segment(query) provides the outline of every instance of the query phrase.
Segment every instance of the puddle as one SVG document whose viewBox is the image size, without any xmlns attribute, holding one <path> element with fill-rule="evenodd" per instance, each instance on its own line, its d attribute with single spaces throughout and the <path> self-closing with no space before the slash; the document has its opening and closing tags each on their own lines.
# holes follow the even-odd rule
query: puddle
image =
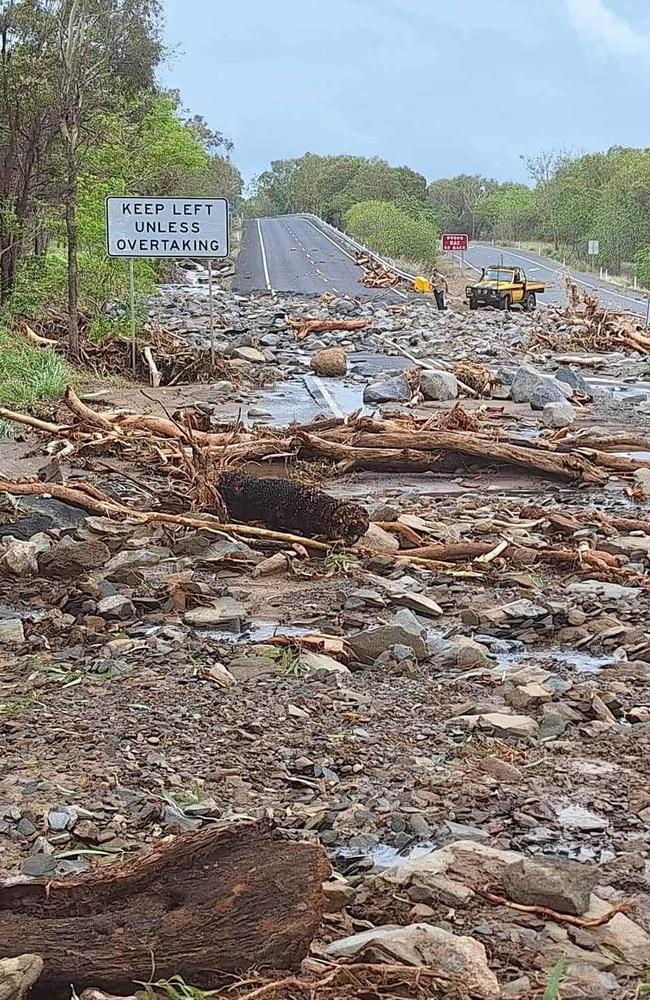
<svg viewBox="0 0 650 1000">
<path fill-rule="evenodd" d="M 619 452 L 615 452 L 615 454 L 622 457 L 626 457 L 632 459 L 650 461 L 650 451 L 623 451 Z"/>
<path fill-rule="evenodd" d="M 428 855 L 437 850 L 439 846 L 430 841 L 423 841 L 415 844 L 406 849 L 401 849 L 385 843 L 379 843 L 364 850 L 356 847 L 342 847 L 336 851 L 337 857 L 344 861 L 357 862 L 372 861 L 374 870 L 386 870 L 412 861 L 418 858 Z"/>
<path fill-rule="evenodd" d="M 591 386 L 610 390 L 616 397 L 624 399 L 628 397 L 634 396 L 650 398 L 650 382 L 641 380 L 635 380 L 629 383 L 620 379 L 602 376 L 594 376 L 586 379 L 587 383 Z"/>
<path fill-rule="evenodd" d="M 2 604 L 0 604 L 0 619 L 18 619 L 22 621 L 39 621 L 47 617 L 48 611 L 26 608 L 21 609 Z"/>
<path fill-rule="evenodd" d="M 499 666 L 503 668 L 506 672 L 533 659 L 546 666 L 548 662 L 562 664 L 572 667 L 579 673 L 598 673 L 610 665 L 613 661 L 613 656 L 591 654 L 580 650 L 551 647 L 541 649 L 525 650 L 521 652 L 496 653 L 496 658 Z"/>
<path fill-rule="evenodd" d="M 201 635 L 217 641 L 238 644 L 262 643 L 278 635 L 292 637 L 297 637 L 312 634 L 318 630 L 313 626 L 309 627 L 303 626 L 285 626 L 270 622 L 256 622 L 249 625 L 240 632 L 236 632 L 214 629 L 202 630 Z"/>
<path fill-rule="evenodd" d="M 343 379 L 329 378 L 322 381 L 313 376 L 305 375 L 300 378 L 284 381 L 264 391 L 263 395 L 256 396 L 254 405 L 262 407 L 267 416 L 261 420 L 257 418 L 250 418 L 247 423 L 263 423 L 279 426 L 287 426 L 292 423 L 307 423 L 324 414 L 345 415 L 363 408 L 363 385 L 350 384 Z"/>
</svg>

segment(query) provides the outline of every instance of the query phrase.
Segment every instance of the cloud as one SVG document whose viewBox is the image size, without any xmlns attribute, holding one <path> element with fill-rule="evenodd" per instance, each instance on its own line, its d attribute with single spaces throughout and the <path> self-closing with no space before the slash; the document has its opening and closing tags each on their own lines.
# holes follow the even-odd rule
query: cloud
<svg viewBox="0 0 650 1000">
<path fill-rule="evenodd" d="M 636 27 L 624 17 L 612 9 L 602 0 L 566 0 L 569 16 L 578 35 L 588 42 L 595 43 L 602 49 L 623 57 L 650 55 L 650 36 Z"/>
</svg>

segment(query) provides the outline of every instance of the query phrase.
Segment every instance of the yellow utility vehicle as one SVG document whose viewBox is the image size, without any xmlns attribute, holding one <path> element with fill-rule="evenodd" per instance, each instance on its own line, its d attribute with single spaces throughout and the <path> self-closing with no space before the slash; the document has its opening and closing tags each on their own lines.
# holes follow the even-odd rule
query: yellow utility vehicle
<svg viewBox="0 0 650 1000">
<path fill-rule="evenodd" d="M 499 265 L 493 265 L 482 270 L 481 277 L 477 283 L 466 288 L 466 296 L 470 309 L 486 307 L 508 310 L 514 305 L 519 305 L 526 311 L 531 312 L 537 307 L 537 294 L 542 294 L 546 288 L 544 283 L 529 280 L 522 268 Z"/>
</svg>

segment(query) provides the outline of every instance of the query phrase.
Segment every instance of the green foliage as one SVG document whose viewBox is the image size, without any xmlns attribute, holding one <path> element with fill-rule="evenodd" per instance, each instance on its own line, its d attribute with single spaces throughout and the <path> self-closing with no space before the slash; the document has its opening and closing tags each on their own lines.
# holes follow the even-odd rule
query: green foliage
<svg viewBox="0 0 650 1000">
<path fill-rule="evenodd" d="M 635 260 L 638 280 L 645 288 L 650 287 L 650 246 L 644 246 L 637 250 L 635 256 Z"/>
<path fill-rule="evenodd" d="M 256 181 L 253 194 L 243 211 L 248 215 L 278 215 L 294 212 L 312 212 L 331 222 L 340 225 L 349 209 L 357 203 L 368 201 L 382 201 L 400 204 L 404 207 L 417 205 L 422 210 L 426 204 L 426 179 L 408 167 L 392 167 L 386 161 L 355 156 L 322 156 L 308 153 L 299 159 L 276 161 Z"/>
<path fill-rule="evenodd" d="M 51 350 L 35 347 L 14 335 L 0 329 L 0 404 L 28 406 L 40 400 L 54 400 L 62 395 L 71 378 L 71 370 L 65 361 Z"/>
<path fill-rule="evenodd" d="M 367 201 L 353 206 L 345 215 L 345 227 L 347 232 L 379 253 L 394 260 L 399 259 L 431 264 L 437 259 L 438 233 L 434 225 L 425 218 L 413 218 L 396 205 L 389 202 Z"/>
<path fill-rule="evenodd" d="M 505 183 L 495 187 L 479 201 L 476 211 L 476 218 L 481 222 L 481 228 L 490 229 L 493 236 L 497 239 L 506 241 L 522 239 L 536 228 L 538 212 L 534 191 L 523 184 Z"/>
<path fill-rule="evenodd" d="M 219 991 L 204 991 L 188 985 L 180 976 L 175 976 L 168 980 L 160 980 L 154 983 L 147 984 L 147 998 L 151 1000 L 160 1000 L 161 996 L 168 1000 L 208 1000 L 208 998 L 217 996 Z"/>
</svg>

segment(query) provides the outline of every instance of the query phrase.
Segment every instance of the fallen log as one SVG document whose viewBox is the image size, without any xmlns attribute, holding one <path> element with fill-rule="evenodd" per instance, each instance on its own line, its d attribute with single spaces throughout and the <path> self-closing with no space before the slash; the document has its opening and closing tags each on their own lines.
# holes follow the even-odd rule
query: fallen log
<svg viewBox="0 0 650 1000">
<path fill-rule="evenodd" d="M 480 458 L 488 462 L 503 462 L 524 467 L 531 471 L 548 475 L 601 484 L 608 479 L 607 473 L 596 466 L 583 454 L 549 452 L 482 438 L 473 433 L 446 431 L 415 431 L 408 433 L 358 433 L 353 436 L 352 443 L 357 448 L 409 448 L 421 451 L 450 451 Z"/>
<path fill-rule="evenodd" d="M 65 389 L 64 400 L 67 406 L 82 422 L 109 432 L 116 432 L 115 424 L 110 420 L 91 408 L 81 401 L 70 385 Z"/>
<path fill-rule="evenodd" d="M 0 418 L 9 422 L 14 422 L 51 435 L 56 436 L 69 433 L 71 429 L 69 426 L 44 421 L 26 414 L 22 414 L 0 406 Z"/>
<path fill-rule="evenodd" d="M 540 548 L 511 544 L 509 548 L 500 553 L 500 557 L 506 561 L 515 563 L 540 561 L 567 566 L 587 565 L 597 569 L 621 569 L 621 558 L 601 550 L 579 550 Z M 418 559 L 428 559 L 445 562 L 457 562 L 478 559 L 492 553 L 494 549 L 494 543 L 472 542 L 464 543 L 448 543 L 434 544 L 415 549 L 408 550 L 407 555 Z"/>
<path fill-rule="evenodd" d="M 44 971 L 32 995 L 37 1000 L 57 1000 L 70 997 L 70 982 L 79 991 L 91 987 L 112 992 L 131 992 L 134 981 L 149 982 L 153 967 L 157 978 L 166 979 L 179 975 L 197 987 L 212 988 L 224 980 L 222 974 L 258 967 L 295 970 L 307 953 L 322 914 L 322 882 L 330 874 L 326 856 L 318 845 L 281 840 L 267 824 L 246 823 L 220 828 L 212 826 L 197 833 L 163 840 L 151 852 L 129 861 L 58 881 L 18 882 L 11 880 L 0 885 L 0 938 L 3 953 L 9 958 L 33 950 L 44 958 Z"/>
<path fill-rule="evenodd" d="M 362 448 L 327 440 L 317 435 L 301 433 L 296 435 L 301 443 L 301 453 L 304 447 L 308 453 L 324 456 L 334 461 L 348 463 L 350 467 L 388 471 L 404 470 L 425 472 L 434 468 L 439 463 L 439 456 L 405 447 L 399 449 L 377 448 Z"/>
<path fill-rule="evenodd" d="M 367 328 L 369 325 L 369 320 L 360 318 L 342 319 L 320 319 L 314 318 L 310 319 L 287 317 L 287 325 L 296 331 L 296 340 L 302 340 L 312 333 L 336 330 L 358 330 Z"/>
</svg>

